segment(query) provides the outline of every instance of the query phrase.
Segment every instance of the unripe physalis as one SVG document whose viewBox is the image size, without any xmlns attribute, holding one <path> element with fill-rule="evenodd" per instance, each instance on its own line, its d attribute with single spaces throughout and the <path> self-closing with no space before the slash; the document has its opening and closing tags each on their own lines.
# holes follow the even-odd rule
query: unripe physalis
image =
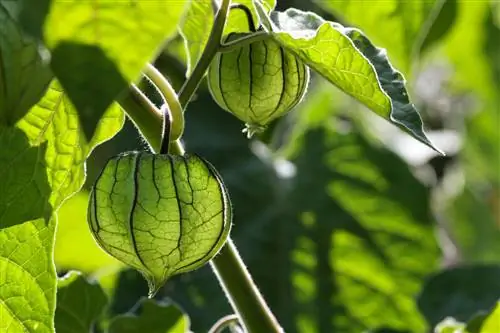
<svg viewBox="0 0 500 333">
<path fill-rule="evenodd" d="M 236 116 L 246 124 L 249 136 L 263 130 L 273 120 L 280 117 L 289 111 L 301 101 L 307 89 L 309 78 L 309 69 L 297 56 L 281 46 L 269 36 L 269 37 L 247 44 L 228 52 L 218 53 L 209 67 L 208 76 L 208 83 L 211 94 L 220 107 Z M 244 37 L 247 33 L 230 33 L 226 39 L 227 42 Z"/>
<path fill-rule="evenodd" d="M 151 296 L 155 294 L 168 278 L 175 274 L 193 270 L 203 265 L 215 256 L 227 239 L 230 230 L 232 217 L 231 206 L 228 194 L 217 172 L 211 164 L 196 155 L 159 155 L 142 152 L 129 152 L 117 156 L 109 160 L 97 180 L 91 192 L 88 214 L 88 219 L 94 238 L 105 251 L 119 260 L 141 272 L 148 282 Z"/>
</svg>

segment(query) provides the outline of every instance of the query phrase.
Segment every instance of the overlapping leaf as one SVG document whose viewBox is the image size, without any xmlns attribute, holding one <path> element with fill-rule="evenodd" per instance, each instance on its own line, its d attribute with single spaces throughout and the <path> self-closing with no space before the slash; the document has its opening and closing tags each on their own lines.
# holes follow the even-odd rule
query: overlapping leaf
<svg viewBox="0 0 500 333">
<path fill-rule="evenodd" d="M 84 131 L 88 139 L 92 137 L 97 123 L 104 112 L 130 81 L 138 79 L 140 71 L 156 54 L 161 48 L 165 39 L 174 33 L 184 11 L 186 0 L 169 1 L 77 1 L 25 0 L 22 19 L 26 29 L 36 36 L 43 36 L 46 45 L 52 52 L 51 67 L 76 107 L 84 124 Z"/>
<path fill-rule="evenodd" d="M 153 333 L 184 333 L 189 331 L 189 318 L 175 305 L 165 301 L 159 302 L 149 299 L 142 299 L 130 313 L 117 316 L 111 321 L 108 333 L 140 333 L 144 332 Z"/>
<path fill-rule="evenodd" d="M 0 159 L 0 176 L 8 181 L 2 183 L 0 194 L 1 215 L 0 220 L 0 271 L 5 273 L 0 276 L 0 327 L 3 331 L 52 332 L 54 319 L 56 279 L 53 261 L 53 250 L 55 227 L 54 213 L 65 199 L 81 188 L 85 178 L 85 160 L 95 146 L 112 137 L 121 127 L 124 119 L 122 111 L 115 105 L 108 110 L 100 121 L 93 137 L 90 141 L 86 140 L 76 111 L 58 83 L 54 81 L 42 99 L 13 128 L 0 128 L 0 148 L 2 152 L 12 151 L 14 156 L 4 155 Z"/>
<path fill-rule="evenodd" d="M 9 126 L 13 125 L 28 112 L 29 109 L 40 99 L 51 80 L 52 76 L 48 65 L 43 62 L 35 40 L 28 37 L 23 33 L 17 23 L 17 19 L 18 3 L 11 1 L 2 1 L 0 3 L 0 37 L 0 123 Z"/>
<path fill-rule="evenodd" d="M 72 271 L 58 281 L 57 306 L 55 318 L 55 328 L 58 333 L 87 333 L 93 330 L 94 325 L 101 315 L 107 303 L 107 298 L 99 284 L 89 282 L 81 275 L 74 271 Z"/>
<path fill-rule="evenodd" d="M 309 66 L 336 86 L 362 103 L 378 115 L 402 128 L 415 138 L 432 148 L 438 150 L 427 137 L 424 131 L 422 121 L 414 105 L 410 102 L 404 79 L 401 73 L 394 69 L 387 57 L 385 50 L 375 47 L 362 32 L 356 29 L 346 28 L 339 24 L 326 21 L 315 14 L 294 9 L 289 9 L 284 12 L 272 12 L 270 20 L 261 9 L 259 13 L 261 18 L 270 27 L 272 36 L 285 47 L 296 54 Z"/>
</svg>

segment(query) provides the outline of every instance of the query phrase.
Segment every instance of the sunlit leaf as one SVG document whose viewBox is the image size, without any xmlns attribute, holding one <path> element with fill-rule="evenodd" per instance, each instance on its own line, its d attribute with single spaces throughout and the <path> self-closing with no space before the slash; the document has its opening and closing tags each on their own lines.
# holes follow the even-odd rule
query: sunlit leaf
<svg viewBox="0 0 500 333">
<path fill-rule="evenodd" d="M 157 301 L 149 299 L 142 299 L 129 313 L 118 316 L 112 319 L 108 332 L 111 333 L 141 333 L 145 332 L 152 333 L 184 333 L 189 331 L 189 318 L 175 305 L 165 301 Z"/>
<path fill-rule="evenodd" d="M 36 36 L 43 36 L 46 44 L 52 53 L 51 67 L 77 109 L 87 138 L 92 137 L 100 117 L 113 101 L 127 86 L 129 82 L 137 80 L 141 69 L 160 51 L 164 41 L 175 32 L 185 8 L 186 0 L 168 1 L 78 1 L 24 0 L 23 23 L 27 30 Z"/>
<path fill-rule="evenodd" d="M 38 219 L 0 230 L 0 332 L 9 332 L 50 333 L 54 331 L 53 325 L 53 319 L 55 308 L 55 301 L 56 277 L 52 259 L 52 246 L 54 239 L 55 220 L 48 221 Z M 0 202 L 4 199 L 0 191 Z M 3 144 L 0 149 L 5 150 Z"/>
<path fill-rule="evenodd" d="M 89 282 L 81 275 L 74 271 L 72 271 L 58 281 L 57 302 L 57 307 L 55 317 L 55 328 L 58 333 L 87 333 L 91 331 L 95 323 L 101 315 L 107 303 L 107 298 L 99 284 Z"/>
<path fill-rule="evenodd" d="M 0 221 L 0 271 L 6 273 L 0 275 L 0 330 L 6 330 L 34 332 L 52 332 L 55 301 L 56 277 L 52 258 L 54 241 L 55 225 L 54 213 L 65 199 L 81 188 L 85 178 L 85 160 L 95 146 L 112 137 L 121 128 L 123 121 L 123 112 L 116 106 L 111 107 L 100 121 L 91 142 L 86 140 L 81 128 L 77 112 L 57 82 L 53 82 L 43 98 L 13 128 L 0 128 L 0 151 L 5 152 L 12 150 L 13 155 L 0 155 L 0 176 L 8 181 L 1 182 L 0 199 L 1 214 Z"/>
<path fill-rule="evenodd" d="M 402 128 L 418 140 L 432 148 L 438 150 L 429 140 L 424 132 L 422 121 L 415 107 L 410 101 L 405 85 L 405 80 L 401 73 L 394 69 L 388 59 L 385 51 L 374 46 L 361 31 L 356 29 L 346 28 L 338 24 L 326 21 L 315 14 L 294 9 L 289 9 L 284 12 L 272 12 L 271 17 L 274 31 L 271 35 L 281 44 L 296 54 L 309 66 L 336 86 L 362 103 L 378 115 Z M 266 20 L 266 15 L 260 11 L 261 19 Z"/>
</svg>

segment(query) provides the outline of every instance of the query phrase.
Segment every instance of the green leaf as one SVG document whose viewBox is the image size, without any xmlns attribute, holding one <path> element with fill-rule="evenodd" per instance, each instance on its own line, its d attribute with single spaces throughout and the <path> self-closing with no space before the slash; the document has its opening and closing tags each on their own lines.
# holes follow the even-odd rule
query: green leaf
<svg viewBox="0 0 500 333">
<path fill-rule="evenodd" d="M 434 326 L 447 317 L 450 316 L 461 322 L 466 322 L 472 318 L 475 314 L 481 311 L 487 311 L 495 305 L 500 297 L 500 266 L 475 265 L 450 269 L 435 275 L 429 279 L 419 297 L 418 302 L 419 308 L 426 318 L 430 325 Z"/>
<path fill-rule="evenodd" d="M 398 67 L 405 72 L 409 72 L 412 59 L 418 52 L 421 45 L 433 23 L 444 24 L 442 20 L 436 20 L 440 13 L 449 14 L 448 7 L 443 4 L 449 0 L 409 1 L 389 0 L 381 2 L 351 1 L 345 0 L 314 0 L 318 5 L 334 13 L 348 24 L 356 26 L 367 33 L 371 40 L 385 48 Z M 440 37 L 438 33 L 434 38 Z"/>
<path fill-rule="evenodd" d="M 192 0 L 183 23 L 180 30 L 185 42 L 186 52 L 188 56 L 187 69 L 186 76 L 189 76 L 199 59 L 208 40 L 210 33 L 210 27 L 213 25 L 214 17 L 211 1 L 201 0 Z M 236 9 L 232 9 L 229 14 L 224 32 L 226 34 L 233 31 L 247 32 L 249 27 L 247 18 L 242 10 Z M 258 17 L 252 4 L 252 0 L 240 0 L 235 2 L 247 6 L 253 13 L 253 19 L 256 26 L 258 22 Z M 267 13 L 274 8 L 276 4 L 276 0 L 265 0 Z"/>
<path fill-rule="evenodd" d="M 295 121 L 297 132 L 286 140 L 297 144 L 286 152 L 294 153 L 292 164 L 281 159 L 270 159 L 272 153 L 255 140 L 249 145 L 241 136 L 239 122 L 223 111 L 197 112 L 211 107 L 209 97 L 202 97 L 191 105 L 194 111 L 186 114 L 189 125 L 185 134 L 191 148 L 207 156 L 220 170 L 235 207 L 233 238 L 254 279 L 286 332 L 358 332 L 385 327 L 414 332 L 424 331 L 425 325 L 412 298 L 421 288 L 423 277 L 435 269 L 439 257 L 429 205 L 429 192 L 412 174 L 404 162 L 386 150 L 373 146 L 356 131 L 346 132 L 346 127 L 330 128 L 339 122 L 332 116 L 334 101 L 331 87 L 324 85 L 319 93 L 309 95 L 295 114 L 301 119 Z M 230 311 L 210 271 L 204 270 L 170 282 L 167 287 L 193 320 L 193 330 L 205 331 L 218 317 Z M 307 130 L 314 123 L 319 128 Z M 291 122 L 287 118 L 279 126 Z"/>
<path fill-rule="evenodd" d="M 54 331 L 53 320 L 55 305 L 56 276 L 52 259 L 52 246 L 54 239 L 55 220 L 49 222 L 42 219 L 38 219 L 0 230 L 0 289 L 0 332 L 9 332 L 50 333 Z M 5 145 L 0 150 L 5 151 Z M 4 199 L 0 195 L 0 202 Z"/>
<path fill-rule="evenodd" d="M 440 152 L 429 140 L 424 131 L 422 121 L 414 105 L 410 102 L 404 79 L 401 73 L 395 70 L 390 63 L 384 50 L 377 48 L 358 29 L 346 28 L 339 24 L 326 21 L 315 14 L 294 9 L 290 9 L 284 12 L 272 12 L 271 17 L 273 28 L 272 36 L 282 45 L 298 55 L 305 63 L 336 86 L 362 103 L 378 115 L 398 126 L 429 147 Z M 260 14 L 261 20 L 267 20 L 266 16 L 261 10 Z"/>
<path fill-rule="evenodd" d="M 186 0 L 170 1 L 125 1 L 111 2 L 102 0 L 96 1 L 77 1 L 25 0 L 22 21 L 29 32 L 36 36 L 43 36 L 46 44 L 52 53 L 51 67 L 78 111 L 87 138 L 91 138 L 102 115 L 129 82 L 137 80 L 141 70 L 147 62 L 152 60 L 160 50 L 164 41 L 175 32 L 185 8 Z M 47 10 L 40 10 L 40 5 Z"/>
<path fill-rule="evenodd" d="M 110 138 L 121 128 L 124 119 L 121 111 L 115 104 L 109 109 L 99 123 L 95 135 L 90 142 L 84 138 L 77 113 L 58 83 L 54 81 L 42 99 L 12 128 L 0 127 L 0 151 L 5 152 L 0 159 L 0 176 L 7 181 L 1 182 L 0 195 L 0 284 L 0 330 L 10 332 L 24 331 L 42 333 L 53 331 L 53 319 L 55 307 L 56 278 L 53 262 L 53 252 L 55 228 L 54 213 L 65 199 L 81 188 L 85 178 L 85 160 L 95 146 Z M 16 155 L 9 155 L 11 151 Z"/>
<path fill-rule="evenodd" d="M 79 333 L 77 332 L 86 333 L 92 331 L 93 325 L 101 315 L 107 303 L 107 298 L 99 284 L 89 282 L 79 272 L 71 271 L 58 281 L 57 301 L 57 305 L 55 317 L 55 328 L 58 333 Z"/>
<path fill-rule="evenodd" d="M 157 301 L 149 299 L 142 299 L 130 313 L 118 316 L 112 319 L 109 328 L 108 333 L 141 333 L 145 332 L 152 333 L 184 333 L 189 331 L 189 318 L 176 306 L 170 302 L 162 301 Z"/>
<path fill-rule="evenodd" d="M 0 122 L 8 126 L 12 126 L 29 111 L 29 110 L 43 95 L 52 78 L 48 65 L 44 63 L 38 49 L 38 46 L 34 40 L 26 36 L 21 30 L 17 22 L 17 14 L 19 3 L 11 1 L 0 1 L 0 118 Z"/>
</svg>

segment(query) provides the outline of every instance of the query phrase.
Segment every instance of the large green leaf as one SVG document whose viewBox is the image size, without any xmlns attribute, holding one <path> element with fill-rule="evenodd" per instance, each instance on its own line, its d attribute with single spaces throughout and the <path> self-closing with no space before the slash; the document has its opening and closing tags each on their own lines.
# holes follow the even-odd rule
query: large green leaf
<svg viewBox="0 0 500 333">
<path fill-rule="evenodd" d="M 221 110 L 197 113 L 197 108 L 210 109 L 209 98 L 204 96 L 192 104 L 193 112 L 185 115 L 190 126 L 186 129 L 186 147 L 208 157 L 221 173 L 230 193 L 235 208 L 233 238 L 261 291 L 287 332 L 357 332 L 384 327 L 421 332 L 425 325 L 416 308 L 412 297 L 420 290 L 422 279 L 437 266 L 438 253 L 428 201 L 428 192 L 414 177 L 401 160 L 386 150 L 374 147 L 356 132 L 344 134 L 332 129 L 332 88 L 323 88 L 321 93 L 311 94 L 297 114 L 304 118 L 297 122 L 298 131 L 289 140 L 297 145 L 286 151 L 292 153 L 296 174 L 291 176 L 288 162 L 266 158 L 266 148 L 256 142 L 251 143 L 252 150 L 259 153 L 260 158 L 253 154 L 239 132 L 239 124 Z M 230 310 L 209 269 L 199 271 L 167 283 L 165 292 L 181 304 L 191 316 L 194 330 L 206 331 L 210 324 Z M 323 127 L 308 131 L 313 123 Z"/>
<path fill-rule="evenodd" d="M 187 77 L 191 72 L 198 61 L 209 38 L 211 27 L 213 25 L 214 17 L 211 1 L 201 0 L 192 0 L 186 14 L 186 17 L 181 27 L 181 33 L 185 40 L 186 52 L 188 56 L 187 69 Z M 248 22 L 244 12 L 238 9 L 230 10 L 230 12 L 225 29 L 225 34 L 234 31 L 248 31 Z M 246 6 L 252 11 L 254 11 L 252 0 L 240 0 L 233 2 Z M 276 0 L 264 0 L 266 6 L 269 11 L 275 7 Z M 253 21 L 257 27 L 258 18 L 257 13 L 253 12 Z"/>
<path fill-rule="evenodd" d="M 0 233 L 0 286 L 0 329 L 7 332 L 52 332 L 55 303 L 56 278 L 53 262 L 53 251 L 55 227 L 54 213 L 65 199 L 81 188 L 85 178 L 85 160 L 95 146 L 110 138 L 121 128 L 123 121 L 123 112 L 114 104 L 106 113 L 99 123 L 92 140 L 88 141 L 84 137 L 77 113 L 58 83 L 54 81 L 42 99 L 12 128 L 0 127 L 0 177 L 6 181 L 1 182 L 0 199 L 1 218 Z"/>
<path fill-rule="evenodd" d="M 161 47 L 166 38 L 174 33 L 184 11 L 186 0 L 169 1 L 84 1 L 72 0 L 68 1 L 34 0 L 24 0 L 23 22 L 28 31 L 37 36 L 43 36 L 47 46 L 52 52 L 51 63 L 52 69 L 79 112 L 87 138 L 91 138 L 97 124 L 105 110 L 111 105 L 113 101 L 127 86 L 129 82 L 137 80 L 140 72 L 147 62 L 152 60 Z"/>
<path fill-rule="evenodd" d="M 378 115 L 402 128 L 417 139 L 432 148 L 438 150 L 429 140 L 424 131 L 422 121 L 414 105 L 410 102 L 404 79 L 401 73 L 394 69 L 388 59 L 385 51 L 376 47 L 358 29 L 346 28 L 336 23 L 326 21 L 315 14 L 294 9 L 290 9 L 284 12 L 272 12 L 270 24 L 272 31 L 272 36 L 285 47 L 296 54 L 309 66 L 336 86 L 362 103 Z M 259 11 L 262 20 L 270 20 L 263 12 Z"/>
<path fill-rule="evenodd" d="M 430 325 L 434 326 L 447 317 L 450 316 L 462 322 L 466 322 L 480 311 L 487 311 L 495 305 L 500 298 L 500 266 L 495 266 L 477 265 L 475 266 L 467 266 L 450 269 L 435 275 L 430 278 L 420 296 L 418 302 L 420 309 L 425 316 Z"/>
<path fill-rule="evenodd" d="M 176 305 L 163 301 L 156 301 L 149 299 L 142 299 L 130 313 L 120 315 L 112 319 L 108 331 L 110 333 L 141 333 L 145 332 L 152 333 L 184 333 L 189 331 L 189 319 Z"/>
<path fill-rule="evenodd" d="M 99 284 L 89 282 L 80 274 L 74 271 L 72 271 L 58 281 L 57 301 L 57 305 L 55 317 L 55 328 L 58 333 L 87 333 L 92 331 L 93 326 L 101 315 L 107 303 L 107 298 Z"/>
<path fill-rule="evenodd" d="M 43 62 L 35 40 L 28 37 L 23 33 L 17 23 L 17 14 L 19 7 L 18 2 L 1 0 L 0 3 L 0 122 L 8 126 L 12 126 L 29 111 L 30 108 L 42 97 L 45 90 L 52 79 L 52 75 L 48 66 Z"/>
<path fill-rule="evenodd" d="M 422 42 L 426 36 L 431 26 L 447 0 L 415 1 L 406 1 L 392 0 L 375 2 L 367 0 L 356 1 L 342 0 L 315 0 L 321 7 L 332 11 L 348 24 L 354 25 L 365 31 L 372 41 L 386 49 L 399 68 L 406 72 L 410 70 L 411 62 Z M 448 23 L 441 29 L 445 30 L 449 29 L 449 22 L 442 20 L 438 24 Z"/>
</svg>

